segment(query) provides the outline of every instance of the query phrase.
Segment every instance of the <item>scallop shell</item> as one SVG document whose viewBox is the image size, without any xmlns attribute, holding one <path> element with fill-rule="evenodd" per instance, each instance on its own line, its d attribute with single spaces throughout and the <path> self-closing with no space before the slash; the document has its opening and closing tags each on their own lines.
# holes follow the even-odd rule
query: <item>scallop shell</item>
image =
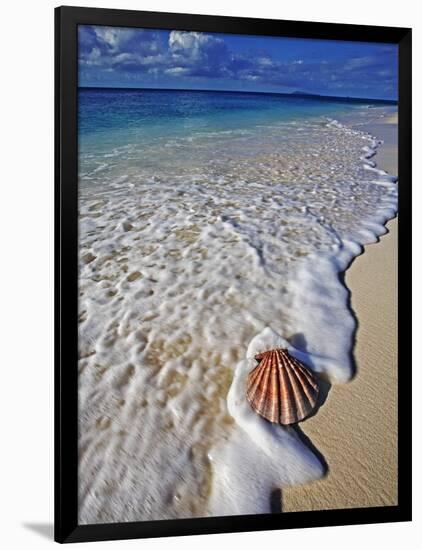
<svg viewBox="0 0 422 550">
<path fill-rule="evenodd" d="M 286 425 L 299 422 L 309 415 L 315 407 L 319 391 L 317 380 L 313 374 L 300 362 L 289 354 L 287 349 L 278 348 L 254 356 L 259 363 L 248 375 L 246 396 L 253 410 L 271 422 Z"/>
</svg>

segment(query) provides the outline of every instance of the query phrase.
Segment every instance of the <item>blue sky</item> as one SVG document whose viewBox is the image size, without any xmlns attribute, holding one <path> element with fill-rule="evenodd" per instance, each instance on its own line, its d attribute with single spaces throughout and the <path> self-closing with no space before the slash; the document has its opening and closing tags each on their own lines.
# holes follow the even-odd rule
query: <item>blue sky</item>
<svg viewBox="0 0 422 550">
<path fill-rule="evenodd" d="M 328 95 L 390 99 L 397 99 L 398 50 L 396 45 L 352 42 L 206 33 L 93 26 L 79 26 L 79 85 L 105 87 L 141 87 L 234 90 L 269 92 L 289 92 L 298 91 Z"/>
</svg>

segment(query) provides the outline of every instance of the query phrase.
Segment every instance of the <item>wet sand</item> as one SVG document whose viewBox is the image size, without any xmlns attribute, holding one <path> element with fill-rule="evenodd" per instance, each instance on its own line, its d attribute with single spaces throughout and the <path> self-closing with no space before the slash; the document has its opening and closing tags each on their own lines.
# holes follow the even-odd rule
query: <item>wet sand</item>
<svg viewBox="0 0 422 550">
<path fill-rule="evenodd" d="M 345 274 L 345 282 L 350 291 L 351 306 L 358 322 L 354 355 L 356 367 L 355 377 L 349 384 L 331 386 L 327 399 L 316 415 L 301 424 L 301 429 L 324 458 L 327 465 L 327 475 L 322 479 L 307 485 L 285 489 L 282 494 L 282 510 L 286 512 L 393 505 L 397 504 L 397 218 L 386 224 L 389 232 L 381 238 L 379 243 L 366 246 L 363 254 L 357 257 Z M 375 158 L 378 166 L 392 174 L 397 174 L 397 117 L 393 116 L 363 128 L 385 142 Z"/>
</svg>

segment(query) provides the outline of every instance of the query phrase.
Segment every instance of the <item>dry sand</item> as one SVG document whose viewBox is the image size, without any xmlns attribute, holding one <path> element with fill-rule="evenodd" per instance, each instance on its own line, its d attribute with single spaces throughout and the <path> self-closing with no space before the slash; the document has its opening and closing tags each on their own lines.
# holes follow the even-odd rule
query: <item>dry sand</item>
<svg viewBox="0 0 422 550">
<path fill-rule="evenodd" d="M 349 384 L 331 386 L 327 399 L 316 415 L 301 424 L 301 429 L 324 458 L 328 468 L 326 477 L 310 484 L 284 490 L 282 496 L 282 511 L 321 510 L 339 508 L 397 505 L 397 219 L 387 223 L 389 233 L 382 237 L 379 243 L 365 247 L 365 252 L 354 261 L 346 273 L 345 282 L 351 293 L 351 306 L 358 321 L 354 354 L 356 365 L 355 377 Z M 392 174 L 397 174 L 397 116 L 391 116 L 364 129 L 385 141 L 375 158 L 378 166 Z"/>
</svg>

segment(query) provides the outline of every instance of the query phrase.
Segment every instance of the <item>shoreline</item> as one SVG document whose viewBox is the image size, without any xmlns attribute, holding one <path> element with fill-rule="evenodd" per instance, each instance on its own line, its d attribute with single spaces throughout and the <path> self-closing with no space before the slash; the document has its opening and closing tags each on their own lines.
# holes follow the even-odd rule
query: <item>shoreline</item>
<svg viewBox="0 0 422 550">
<path fill-rule="evenodd" d="M 397 226 L 397 217 L 386 223 L 387 233 L 375 244 L 366 245 L 361 255 L 357 257 L 343 274 L 345 284 L 350 293 L 351 308 L 358 321 L 353 352 L 356 366 L 355 376 L 349 383 L 332 385 L 327 400 L 316 415 L 300 425 L 305 434 L 321 452 L 329 468 L 325 477 L 307 485 L 285 488 L 282 492 L 282 512 L 321 510 L 392 505 L 397 505 Z M 378 150 L 375 159 L 377 166 L 391 174 L 397 174 L 397 116 L 393 115 L 383 120 L 360 128 L 384 140 L 384 144 Z"/>
</svg>

